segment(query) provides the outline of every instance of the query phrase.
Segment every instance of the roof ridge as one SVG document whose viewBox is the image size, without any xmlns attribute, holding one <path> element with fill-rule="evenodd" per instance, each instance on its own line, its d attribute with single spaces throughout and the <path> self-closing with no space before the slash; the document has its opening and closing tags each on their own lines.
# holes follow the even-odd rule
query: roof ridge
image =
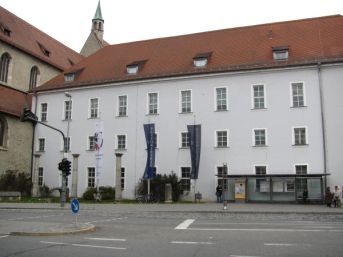
<svg viewBox="0 0 343 257">
<path fill-rule="evenodd" d="M 45 32 L 39 29 L 33 25 L 29 23 L 15 14 L 5 8 L 1 6 L 0 6 L 4 11 L 13 16 L 20 21 L 20 22 L 25 24 L 32 29 L 38 32 L 39 32 L 39 34 L 48 39 L 54 41 L 65 48 L 79 55 L 80 54 L 71 48 L 67 46 L 58 40 L 54 38 Z M 7 24 L 6 24 L 10 29 L 11 26 Z M 34 39 L 38 42 L 40 41 L 38 39 Z M 45 47 L 47 47 L 46 45 Z"/>
</svg>

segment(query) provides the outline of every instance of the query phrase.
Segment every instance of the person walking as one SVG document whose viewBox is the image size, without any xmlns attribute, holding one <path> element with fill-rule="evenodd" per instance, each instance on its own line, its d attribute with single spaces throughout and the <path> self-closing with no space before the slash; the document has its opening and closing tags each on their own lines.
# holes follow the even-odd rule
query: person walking
<svg viewBox="0 0 343 257">
<path fill-rule="evenodd" d="M 218 185 L 216 188 L 217 203 L 221 203 L 222 201 L 222 194 L 223 190 L 221 185 Z"/>
<path fill-rule="evenodd" d="M 335 209 L 337 207 L 341 207 L 341 191 L 339 187 L 337 186 L 335 186 L 334 197 L 334 205 Z"/>
<path fill-rule="evenodd" d="M 330 189 L 330 187 L 328 187 L 326 188 L 325 197 L 325 202 L 327 206 L 327 207 L 331 207 L 333 198 L 333 194 Z"/>
</svg>

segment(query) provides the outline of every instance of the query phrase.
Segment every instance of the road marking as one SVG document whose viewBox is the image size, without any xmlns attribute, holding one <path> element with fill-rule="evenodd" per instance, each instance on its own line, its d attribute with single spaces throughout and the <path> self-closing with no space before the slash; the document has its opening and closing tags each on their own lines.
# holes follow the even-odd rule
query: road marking
<svg viewBox="0 0 343 257">
<path fill-rule="evenodd" d="M 10 235 L 4 235 L 0 236 L 0 238 L 5 238 L 9 236 Z"/>
<path fill-rule="evenodd" d="M 83 239 L 92 240 L 107 241 L 120 241 L 124 242 L 128 240 L 124 239 L 110 238 L 92 238 L 86 237 Z"/>
<path fill-rule="evenodd" d="M 40 241 L 40 243 L 47 244 L 63 245 L 68 245 L 62 242 L 45 241 Z"/>
<path fill-rule="evenodd" d="M 304 244 L 288 243 L 264 243 L 265 246 L 287 246 L 285 247 L 292 246 L 307 246 L 311 247 L 313 245 L 309 244 Z"/>
<path fill-rule="evenodd" d="M 194 219 L 188 219 L 186 220 L 181 223 L 176 227 L 174 228 L 177 230 L 184 230 L 188 229 L 188 227 L 196 220 Z"/>
<path fill-rule="evenodd" d="M 260 257 L 258 256 L 249 256 L 235 255 L 231 255 L 228 257 Z"/>
<path fill-rule="evenodd" d="M 80 244 L 69 244 L 61 242 L 44 241 L 40 241 L 40 243 L 46 244 L 61 245 L 68 246 L 68 245 L 77 247 L 81 247 L 98 248 L 107 249 L 122 250 L 126 250 L 126 248 L 120 247 L 103 246 L 96 245 Z"/>
<path fill-rule="evenodd" d="M 243 231 L 262 232 L 343 232 L 343 230 L 337 230 L 339 229 L 334 230 L 330 229 L 331 230 L 319 229 L 263 229 L 253 228 L 249 229 L 249 228 L 244 229 L 236 228 L 187 228 L 188 230 L 201 231 Z"/>
<path fill-rule="evenodd" d="M 211 245 L 215 243 L 211 242 L 197 242 L 181 241 L 172 241 L 169 243 L 176 244 L 185 244 L 200 245 L 198 244 L 203 245 Z"/>
<path fill-rule="evenodd" d="M 121 250 L 125 250 L 127 249 L 122 247 L 118 247 L 102 246 L 94 245 L 78 244 L 71 244 L 72 246 L 85 247 L 95 248 L 110 249 Z"/>
</svg>

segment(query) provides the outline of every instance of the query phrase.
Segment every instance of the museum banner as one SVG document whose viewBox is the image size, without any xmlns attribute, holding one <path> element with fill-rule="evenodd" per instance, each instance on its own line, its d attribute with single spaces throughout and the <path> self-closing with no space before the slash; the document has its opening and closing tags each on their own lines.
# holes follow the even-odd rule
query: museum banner
<svg viewBox="0 0 343 257">
<path fill-rule="evenodd" d="M 155 158 L 155 124 L 151 123 L 149 124 L 144 124 L 144 129 L 147 147 L 147 161 L 145 171 L 143 177 L 145 179 L 152 179 L 154 178 Z"/>
<path fill-rule="evenodd" d="M 190 144 L 191 164 L 192 167 L 191 172 L 191 179 L 197 179 L 198 177 L 200 160 L 201 146 L 201 126 L 200 124 L 198 125 L 189 125 L 187 126 L 189 135 Z"/>
</svg>

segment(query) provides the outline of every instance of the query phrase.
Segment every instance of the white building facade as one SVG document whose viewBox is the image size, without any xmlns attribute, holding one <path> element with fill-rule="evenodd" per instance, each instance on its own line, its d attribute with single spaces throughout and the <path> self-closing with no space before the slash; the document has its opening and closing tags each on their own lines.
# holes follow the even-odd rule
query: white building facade
<svg viewBox="0 0 343 257">
<path fill-rule="evenodd" d="M 96 186 L 94 140 L 95 124 L 101 120 L 104 125 L 103 157 L 99 185 L 114 187 L 115 183 L 115 153 L 122 152 L 122 197 L 128 199 L 135 199 L 136 187 L 143 176 L 147 159 L 147 152 L 143 124 L 154 123 L 156 136 L 155 164 L 157 173 L 162 174 L 176 173 L 184 187 L 184 199 L 194 199 L 194 192 L 200 192 L 204 200 L 215 200 L 215 189 L 218 184 L 224 185 L 227 200 L 266 201 L 296 201 L 304 189 L 308 189 L 310 199 L 322 199 L 325 186 L 343 185 L 342 160 L 343 106 L 340 99 L 343 95 L 343 62 L 322 62 L 294 65 L 281 65 L 277 67 L 255 68 L 220 72 L 185 74 L 155 78 L 149 77 L 137 80 L 115 81 L 69 86 L 67 82 L 62 86 L 36 92 L 34 110 L 40 120 L 63 131 L 70 137 L 69 154 L 79 154 L 78 173 L 78 197 L 88 188 Z M 61 135 L 46 127 L 37 124 L 35 132 L 35 150 L 40 153 L 40 166 L 44 174 L 44 183 L 50 187 L 60 187 L 60 173 L 57 167 L 63 155 L 63 141 Z M 201 124 L 201 153 L 198 180 L 190 180 L 191 162 L 187 125 Z M 240 196 L 238 190 L 239 184 L 244 186 L 244 194 Z M 72 98 L 65 97 L 65 91 L 70 94 Z"/>
</svg>

